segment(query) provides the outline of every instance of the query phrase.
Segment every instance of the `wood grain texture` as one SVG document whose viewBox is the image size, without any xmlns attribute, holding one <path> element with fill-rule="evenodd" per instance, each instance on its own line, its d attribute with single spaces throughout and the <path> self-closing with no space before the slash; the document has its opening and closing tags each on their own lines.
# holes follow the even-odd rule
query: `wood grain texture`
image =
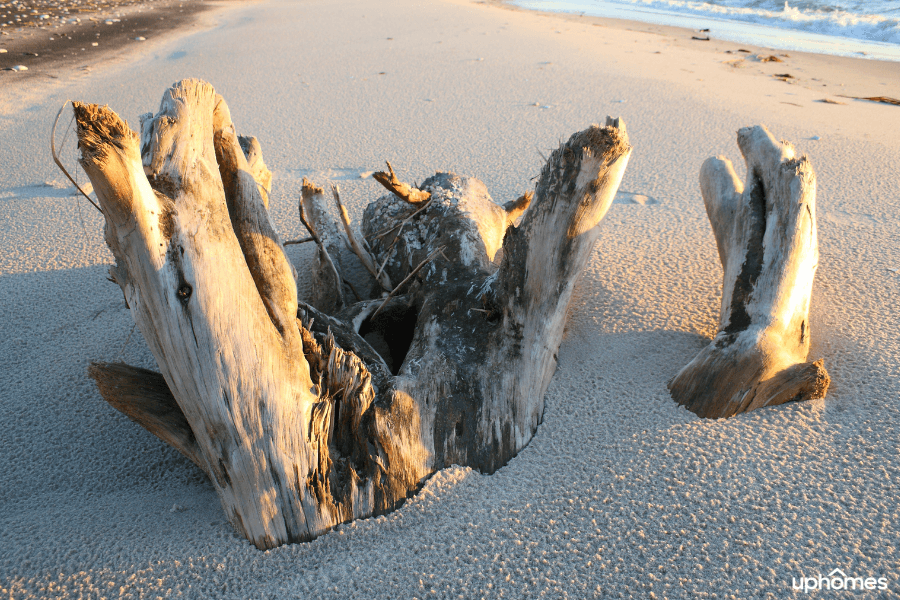
<svg viewBox="0 0 900 600">
<path fill-rule="evenodd" d="M 818 252 L 815 213 L 816 175 L 807 157 L 797 158 L 791 145 L 776 140 L 763 126 L 740 129 L 737 141 L 747 165 L 747 183 L 742 185 L 728 159 L 711 157 L 702 165 L 700 177 L 701 190 L 724 272 L 719 330 L 712 342 L 668 384 L 674 399 L 703 418 L 719 418 L 790 401 L 824 397 L 830 381 L 822 361 L 806 364 L 810 341 L 809 309 L 813 280 L 818 263 Z"/>
<path fill-rule="evenodd" d="M 94 105 L 76 105 L 76 119 L 84 169 L 94 184 L 106 218 L 106 238 L 118 262 L 113 275 L 122 287 L 136 323 L 149 346 L 172 393 L 190 425 L 229 520 L 258 547 L 271 547 L 288 541 L 309 539 L 321 529 L 315 505 L 305 485 L 296 485 L 295 472 L 308 472 L 312 458 L 306 434 L 316 395 L 302 351 L 302 339 L 296 326 L 280 332 L 267 310 L 231 222 L 214 147 L 214 116 L 218 98 L 210 85 L 188 79 L 167 90 L 156 116 L 145 121 L 149 142 L 146 176 L 134 134 L 111 110 Z"/>
<path fill-rule="evenodd" d="M 196 462 L 209 473 L 232 525 L 260 549 L 312 539 L 343 522 L 396 509 L 437 470 L 456 463 L 491 473 L 506 463 L 532 439 L 542 418 L 544 393 L 553 373 L 572 291 L 599 234 L 596 227 L 612 202 L 632 149 L 618 120 L 577 133 L 551 155 L 534 192 L 499 207 L 479 180 L 441 172 L 414 189 L 391 174 L 391 184 L 409 197 L 391 194 L 372 203 L 365 211 L 355 253 L 345 251 L 352 233 L 347 215 L 332 216 L 321 188 L 305 180 L 299 212 L 320 249 L 309 269 L 317 283 L 313 298 L 297 298 L 294 273 L 266 211 L 266 172 L 252 166 L 263 155 L 259 143 L 242 145 L 225 103 L 207 83 L 187 79 L 166 91 L 158 114 L 142 117 L 140 140 L 109 108 L 75 104 L 82 163 L 94 186 L 106 219 L 106 237 L 117 263 L 111 272 L 124 291 L 134 319 L 157 361 L 162 375 L 122 366 L 93 366 L 102 397 Z M 371 278 L 357 302 L 350 301 L 343 274 L 360 254 L 371 259 L 365 274 Z M 381 286 L 370 272 L 383 264 Z M 400 282 L 387 293 L 382 289 L 390 281 Z"/>
</svg>

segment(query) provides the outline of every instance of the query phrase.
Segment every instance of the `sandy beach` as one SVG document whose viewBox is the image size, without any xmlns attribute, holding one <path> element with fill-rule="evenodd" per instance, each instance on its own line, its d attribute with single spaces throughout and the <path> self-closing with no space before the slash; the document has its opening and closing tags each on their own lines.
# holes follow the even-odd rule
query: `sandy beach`
<svg viewBox="0 0 900 600">
<path fill-rule="evenodd" d="M 694 32 L 639 23 L 524 11 L 496 2 L 391 0 L 383 2 L 262 0 L 217 5 L 190 26 L 84 70 L 77 64 L 7 86 L 20 73 L 0 72 L 0 427 L 0 588 L 4 598 L 801 598 L 815 595 L 792 589 L 792 578 L 826 576 L 837 568 L 848 576 L 886 578 L 887 590 L 832 593 L 834 597 L 896 598 L 900 592 L 900 310 L 900 247 L 897 242 L 900 201 L 900 107 L 853 97 L 900 97 L 900 64 L 785 52 L 727 42 L 691 40 Z M 101 215 L 74 193 L 49 156 L 49 129 L 67 98 L 109 105 L 136 128 L 139 114 L 156 110 L 164 89 L 186 76 L 206 79 L 227 99 L 239 133 L 258 136 L 274 176 L 270 212 L 284 240 L 303 236 L 296 209 L 302 178 L 338 183 L 354 222 L 382 190 L 367 174 L 390 160 L 401 178 L 420 181 L 440 170 L 477 176 L 500 204 L 531 188 L 547 153 L 572 133 L 613 115 L 626 121 L 634 153 L 573 302 L 541 426 L 532 442 L 513 460 L 490 477 L 460 466 L 443 469 L 400 509 L 385 516 L 353 522 L 315 540 L 261 552 L 230 528 L 213 487 L 200 469 L 106 404 L 85 372 L 92 359 L 156 368 L 116 285 L 105 279 L 112 257 L 103 240 Z M 738 127 L 762 124 L 809 156 L 818 176 L 817 202 L 820 256 L 810 312 L 811 360 L 823 358 L 833 380 L 826 399 L 765 409 L 719 421 L 702 420 L 673 402 L 665 385 L 709 340 L 717 328 L 722 272 L 697 180 L 704 159 L 723 154 L 744 174 L 735 138 Z M 313 255 L 309 245 L 289 247 L 289 257 L 300 266 Z M 75 165 L 71 134 L 62 161 Z M 300 295 L 309 294 L 309 278 L 300 271 Z"/>
</svg>

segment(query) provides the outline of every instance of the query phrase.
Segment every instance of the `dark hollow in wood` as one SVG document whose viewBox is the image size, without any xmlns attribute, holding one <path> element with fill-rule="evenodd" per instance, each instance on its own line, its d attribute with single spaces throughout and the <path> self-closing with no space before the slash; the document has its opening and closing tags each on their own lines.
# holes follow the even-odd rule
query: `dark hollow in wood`
<svg viewBox="0 0 900 600">
<path fill-rule="evenodd" d="M 457 463 L 492 474 L 530 442 L 543 418 L 544 394 L 552 376 L 573 289 L 591 255 L 600 222 L 613 201 L 631 152 L 623 122 L 609 119 L 575 134 L 548 157 L 534 190 L 500 206 L 479 180 L 440 172 L 415 188 L 385 174 L 391 193 L 369 204 L 357 229 L 333 192 L 335 215 L 320 186 L 304 181 L 299 215 L 318 246 L 314 261 L 298 266 L 311 274 L 314 292 L 311 298 L 297 298 L 295 275 L 266 211 L 270 179 L 259 142 L 238 136 L 223 99 L 205 82 L 185 79 L 165 92 L 158 114 L 143 116 L 140 137 L 106 107 L 75 104 L 82 165 L 92 182 L 106 219 L 106 240 L 116 260 L 110 275 L 122 288 L 135 321 L 157 361 L 161 375 L 122 366 L 96 365 L 91 370 L 105 399 L 206 469 L 232 525 L 260 549 L 313 539 L 340 523 L 394 510 L 435 471 Z"/>
</svg>

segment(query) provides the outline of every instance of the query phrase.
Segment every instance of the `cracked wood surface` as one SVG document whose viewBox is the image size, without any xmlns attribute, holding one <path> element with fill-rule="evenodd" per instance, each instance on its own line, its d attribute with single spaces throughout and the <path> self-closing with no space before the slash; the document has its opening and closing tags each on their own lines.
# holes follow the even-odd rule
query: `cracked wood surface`
<svg viewBox="0 0 900 600">
<path fill-rule="evenodd" d="M 668 385 L 675 400 L 703 418 L 719 418 L 790 401 L 823 398 L 831 381 L 821 360 L 806 364 L 810 341 L 809 309 L 813 280 L 818 263 L 818 250 L 815 211 L 816 175 L 807 157 L 797 157 L 791 145 L 778 141 L 762 126 L 742 128 L 736 137 L 747 166 L 746 185 L 740 182 L 729 159 L 709 158 L 702 166 L 700 176 L 701 190 L 724 272 L 718 335 Z"/>
<path fill-rule="evenodd" d="M 232 525 L 260 549 L 315 538 L 341 522 L 394 510 L 437 470 L 455 463 L 493 473 L 529 443 L 543 417 L 543 396 L 553 373 L 571 294 L 599 234 L 597 226 L 612 202 L 631 153 L 623 125 L 616 120 L 578 132 L 550 156 L 534 191 L 502 206 L 495 204 L 480 180 L 442 173 L 413 188 L 391 176 L 393 188 L 406 193 L 380 198 L 366 209 L 357 246 L 371 253 L 372 265 L 384 265 L 384 281 L 402 282 L 385 299 L 381 285 L 352 285 L 345 272 L 366 271 L 341 264 L 341 245 L 351 233 L 349 221 L 338 223 L 327 210 L 322 189 L 305 181 L 300 214 L 316 238 L 320 257 L 308 268 L 319 292 L 313 299 L 297 299 L 294 273 L 266 211 L 271 181 L 259 143 L 238 136 L 223 99 L 205 82 L 185 79 L 166 91 L 158 114 L 142 117 L 140 140 L 109 108 L 75 103 L 82 164 L 91 179 L 106 217 L 106 239 L 117 261 L 110 273 L 124 291 L 133 317 L 158 362 L 162 376 L 120 365 L 94 365 L 91 370 L 105 399 L 207 470 Z M 362 298 L 351 304 L 344 283 Z"/>
</svg>

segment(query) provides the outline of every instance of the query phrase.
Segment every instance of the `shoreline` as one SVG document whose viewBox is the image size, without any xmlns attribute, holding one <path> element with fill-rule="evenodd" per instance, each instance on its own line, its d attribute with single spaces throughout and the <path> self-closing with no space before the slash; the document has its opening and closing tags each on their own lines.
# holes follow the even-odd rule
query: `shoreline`
<svg viewBox="0 0 900 600">
<path fill-rule="evenodd" d="M 486 4 L 508 11 L 528 13 L 584 30 L 588 27 L 608 31 L 621 47 L 610 50 L 604 45 L 614 63 L 627 65 L 622 71 L 642 77 L 680 84 L 693 80 L 702 90 L 696 90 L 712 103 L 727 99 L 732 105 L 735 101 L 733 91 L 740 91 L 740 104 L 735 104 L 734 110 L 754 114 L 765 114 L 766 110 L 781 116 L 785 107 L 810 108 L 809 114 L 823 131 L 831 128 L 831 120 L 840 116 L 835 110 L 847 104 L 863 108 L 857 128 L 866 131 L 866 137 L 890 145 L 895 139 L 883 126 L 885 120 L 900 119 L 900 106 L 863 99 L 877 97 L 900 100 L 900 62 L 802 52 L 787 52 L 767 47 L 718 39 L 698 40 L 693 38 L 707 34 L 680 27 L 627 20 L 521 8 L 508 0 L 486 0 Z M 660 55 L 649 62 L 640 57 L 640 53 Z M 852 127 L 844 127 L 843 133 L 856 135 Z M 641 50 L 624 50 L 623 42 Z M 756 117 L 758 122 L 768 122 L 760 117 Z"/>
<path fill-rule="evenodd" d="M 509 0 L 532 6 L 518 6 L 524 9 L 608 18 L 679 27 L 704 33 L 719 39 L 765 47 L 769 46 L 784 52 L 802 52 L 854 58 L 900 62 L 900 43 L 841 35 L 841 31 L 822 33 L 803 28 L 788 26 L 790 22 L 774 18 L 770 21 L 757 21 L 740 19 L 739 14 L 699 14 L 649 7 L 638 4 L 615 5 L 605 5 L 601 8 L 591 8 L 590 4 L 577 1 L 554 3 L 550 6 L 540 6 L 551 3 L 538 0 Z M 861 20 L 879 15 L 855 15 Z"/>
<path fill-rule="evenodd" d="M 839 95 L 900 95 L 894 65 L 790 52 L 777 63 L 753 58 L 782 52 L 718 41 L 694 41 L 691 30 L 522 10 L 468 0 L 335 0 L 328 2 L 232 2 L 233 11 L 202 13 L 199 26 L 130 46 L 88 73 L 0 84 L 0 288 L 5 310 L 0 323 L 0 429 L 0 507 L 0 592 L 11 599 L 108 597 L 299 598 L 390 600 L 416 598 L 807 598 L 792 587 L 792 578 L 826 576 L 838 567 L 849 577 L 887 577 L 891 596 L 900 588 L 900 558 L 894 549 L 900 526 L 900 342 L 898 229 L 900 142 L 895 135 L 900 107 L 843 98 Z M 325 188 L 333 181 L 355 226 L 384 189 L 366 174 L 390 161 L 403 181 L 421 181 L 441 170 L 479 178 L 499 205 L 534 188 L 550 149 L 608 115 L 624 119 L 634 152 L 574 294 L 540 424 L 528 446 L 492 475 L 447 465 L 395 512 L 342 525 L 314 541 L 260 552 L 233 531 L 211 481 L 194 464 L 104 402 L 86 371 L 91 360 L 159 369 L 116 285 L 107 281 L 111 259 L 100 214 L 72 193 L 48 154 L 48 132 L 65 98 L 109 106 L 130 123 L 155 107 L 171 82 L 192 76 L 210 81 L 227 103 L 238 133 L 257 137 L 273 179 L 268 215 L 282 240 L 306 236 L 296 212 L 305 177 Z M 810 360 L 823 359 L 833 382 L 826 399 L 781 405 L 717 421 L 701 419 L 674 403 L 666 384 L 712 339 L 720 321 L 722 268 L 697 180 L 704 160 L 723 155 L 745 171 L 734 135 L 739 128 L 760 124 L 810 158 L 817 175 L 816 211 L 819 257 L 809 312 Z M 286 253 L 297 269 L 299 298 L 309 299 L 315 247 L 291 244 Z M 78 158 L 71 136 L 62 155 L 67 166 Z"/>
<path fill-rule="evenodd" d="M 801 61 L 816 71 L 803 78 L 808 82 L 822 80 L 815 87 L 825 87 L 830 82 L 840 86 L 840 79 L 855 80 L 859 77 L 890 81 L 897 85 L 890 86 L 892 91 L 900 99 L 900 62 L 861 57 L 841 56 L 804 51 L 784 50 L 762 45 L 717 38 L 712 34 L 674 25 L 655 24 L 641 21 L 526 8 L 518 6 L 510 0 L 487 0 L 489 4 L 513 11 L 523 11 L 561 19 L 570 22 L 588 22 L 602 27 L 657 35 L 690 44 L 692 49 L 723 56 L 723 61 L 732 58 L 741 58 L 744 53 L 748 59 L 760 55 L 792 58 L 794 62 Z M 786 61 L 780 65 L 775 62 L 767 64 L 763 73 L 772 74 L 785 68 Z M 709 40 L 692 39 L 705 35 Z M 862 91 L 857 89 L 857 95 L 862 95 Z M 739 52 L 747 48 L 750 52 Z"/>
</svg>

